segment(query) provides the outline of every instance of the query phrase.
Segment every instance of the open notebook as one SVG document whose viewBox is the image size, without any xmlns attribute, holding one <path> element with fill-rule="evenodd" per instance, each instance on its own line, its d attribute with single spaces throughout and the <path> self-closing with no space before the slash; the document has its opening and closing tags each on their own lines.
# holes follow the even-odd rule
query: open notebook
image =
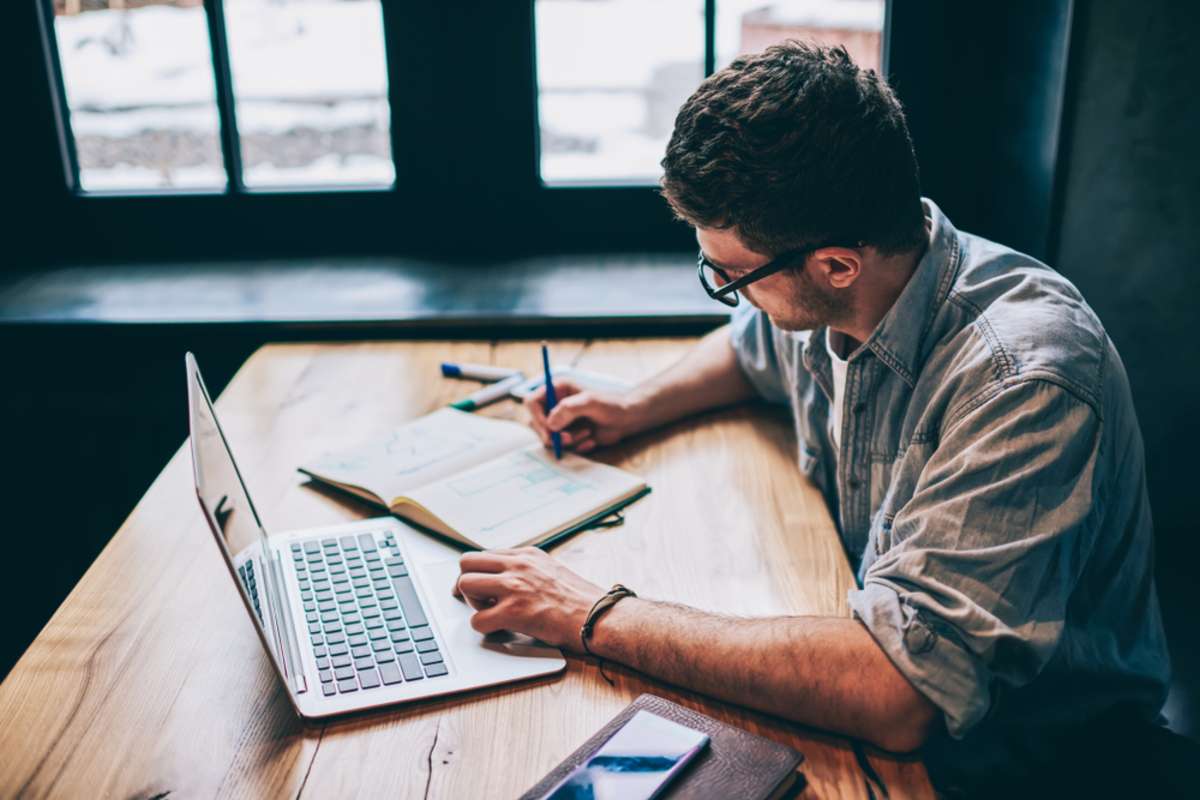
<svg viewBox="0 0 1200 800">
<path fill-rule="evenodd" d="M 589 525 L 650 491 L 639 476 L 568 453 L 557 462 L 527 426 L 444 408 L 349 450 L 328 454 L 300 468 L 300 472 L 390 510 L 393 514 L 471 547 L 482 549 L 542 545 Z"/>
</svg>

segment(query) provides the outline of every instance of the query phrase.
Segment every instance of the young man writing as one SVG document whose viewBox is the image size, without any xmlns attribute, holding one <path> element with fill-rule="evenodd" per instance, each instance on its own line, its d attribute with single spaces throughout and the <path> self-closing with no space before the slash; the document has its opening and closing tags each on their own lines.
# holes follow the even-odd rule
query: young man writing
<svg viewBox="0 0 1200 800">
<path fill-rule="evenodd" d="M 560 404 L 547 417 L 537 397 L 529 403 L 533 426 L 548 443 L 552 429 L 581 454 L 698 412 L 759 396 L 793 409 L 801 470 L 824 492 L 860 584 L 849 596 L 853 618 L 792 617 L 739 620 L 633 596 L 618 601 L 595 623 L 589 650 L 661 679 L 898 751 L 923 750 L 935 778 L 950 788 L 997 769 L 1033 772 L 1042 766 L 1036 746 L 1099 718 L 1153 720 L 1164 700 L 1168 663 L 1152 576 L 1152 535 L 1140 435 L 1122 363 L 1095 315 L 1067 280 L 1029 257 L 955 229 L 934 203 L 920 198 L 917 165 L 901 107 L 882 78 L 854 66 L 843 51 L 790 43 L 741 59 L 705 81 L 681 109 L 664 162 L 663 195 L 679 217 L 696 228 L 703 286 L 718 301 L 737 304 L 731 324 L 710 334 L 683 361 L 623 397 L 560 387 Z M 457 588 L 477 610 L 472 622 L 479 631 L 516 630 L 579 652 L 583 622 L 604 591 L 536 549 L 466 554 Z"/>
</svg>

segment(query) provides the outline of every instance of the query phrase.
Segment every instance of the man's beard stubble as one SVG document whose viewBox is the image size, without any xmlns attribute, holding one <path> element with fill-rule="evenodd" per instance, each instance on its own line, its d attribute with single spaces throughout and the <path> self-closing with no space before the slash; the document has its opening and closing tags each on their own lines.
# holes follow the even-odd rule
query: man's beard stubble
<svg viewBox="0 0 1200 800">
<path fill-rule="evenodd" d="M 787 318 L 771 317 L 772 324 L 781 330 L 792 331 L 813 330 L 820 327 L 838 323 L 848 316 L 849 298 L 818 286 L 805 269 L 801 268 L 795 272 L 794 289 Z"/>
</svg>

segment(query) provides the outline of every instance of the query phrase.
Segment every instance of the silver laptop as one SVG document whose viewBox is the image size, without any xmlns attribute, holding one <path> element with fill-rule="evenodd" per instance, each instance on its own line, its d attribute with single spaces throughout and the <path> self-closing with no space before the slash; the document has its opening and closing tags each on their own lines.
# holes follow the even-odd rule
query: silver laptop
<svg viewBox="0 0 1200 800">
<path fill-rule="evenodd" d="M 389 516 L 323 528 L 267 534 L 236 464 L 193 355 L 186 354 L 191 452 L 199 503 L 262 642 L 296 712 L 304 718 L 317 718 L 463 691 L 562 671 L 566 664 L 559 651 L 523 636 L 483 637 L 469 626 L 472 610 L 450 594 L 458 572 L 457 558 L 432 560 L 415 555 L 422 534 Z"/>
</svg>

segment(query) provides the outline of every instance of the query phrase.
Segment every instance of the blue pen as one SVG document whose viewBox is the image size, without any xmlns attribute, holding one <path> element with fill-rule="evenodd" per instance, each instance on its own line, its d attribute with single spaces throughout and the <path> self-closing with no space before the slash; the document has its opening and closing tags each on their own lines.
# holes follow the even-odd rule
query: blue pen
<svg viewBox="0 0 1200 800">
<path fill-rule="evenodd" d="M 548 416 L 557 403 L 556 395 L 552 380 L 547 344 L 543 340 L 542 345 L 542 355 L 545 377 L 545 397 L 544 406 Z M 552 432 L 551 437 L 556 460 L 562 458 L 562 437 L 560 432 Z"/>
</svg>

